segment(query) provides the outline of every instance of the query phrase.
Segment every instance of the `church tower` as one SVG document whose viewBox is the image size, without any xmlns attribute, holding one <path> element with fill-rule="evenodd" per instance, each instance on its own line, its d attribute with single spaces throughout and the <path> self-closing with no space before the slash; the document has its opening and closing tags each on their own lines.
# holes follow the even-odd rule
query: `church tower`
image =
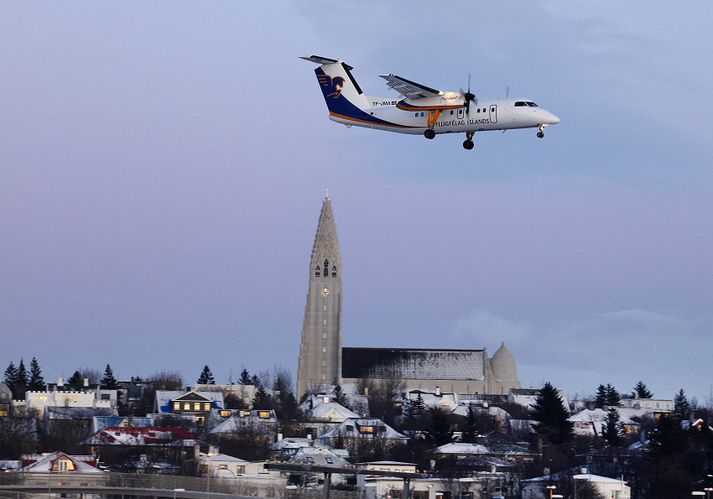
<svg viewBox="0 0 713 499">
<path fill-rule="evenodd" d="M 309 284 L 301 340 L 298 373 L 297 394 L 299 399 L 309 390 L 319 390 L 321 385 L 337 383 L 341 381 L 341 354 L 342 332 L 341 316 L 342 302 L 342 282 L 341 277 L 342 267 L 335 222 L 330 198 L 326 197 L 323 202 L 311 257 L 309 275 Z"/>
</svg>

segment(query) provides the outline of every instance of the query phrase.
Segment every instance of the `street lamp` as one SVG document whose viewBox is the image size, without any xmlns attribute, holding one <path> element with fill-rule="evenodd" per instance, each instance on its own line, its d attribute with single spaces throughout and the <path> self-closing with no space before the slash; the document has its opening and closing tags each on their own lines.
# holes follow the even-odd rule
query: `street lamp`
<svg viewBox="0 0 713 499">
<path fill-rule="evenodd" d="M 706 495 L 706 492 L 702 491 L 692 491 L 691 494 L 691 496 L 702 496 Z"/>
<path fill-rule="evenodd" d="M 551 496 L 553 499 L 563 499 L 563 495 L 559 494 L 555 494 Z"/>
<path fill-rule="evenodd" d="M 553 499 L 554 489 L 555 491 L 556 487 L 555 485 L 550 485 L 545 488 L 549 490 L 549 499 Z"/>
<path fill-rule="evenodd" d="M 713 491 L 713 487 L 708 487 L 704 488 L 704 490 L 706 493 L 706 499 L 710 499 L 710 492 L 712 492 Z"/>
</svg>

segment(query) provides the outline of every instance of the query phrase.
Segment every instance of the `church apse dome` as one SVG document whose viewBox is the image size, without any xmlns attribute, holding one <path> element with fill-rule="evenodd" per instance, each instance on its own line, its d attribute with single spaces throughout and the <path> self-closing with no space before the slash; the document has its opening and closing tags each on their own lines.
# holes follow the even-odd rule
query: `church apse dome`
<svg viewBox="0 0 713 499">
<path fill-rule="evenodd" d="M 513 356 L 503 342 L 499 348 L 490 360 L 491 368 L 495 377 L 498 381 L 509 382 L 519 384 L 516 364 Z"/>
</svg>

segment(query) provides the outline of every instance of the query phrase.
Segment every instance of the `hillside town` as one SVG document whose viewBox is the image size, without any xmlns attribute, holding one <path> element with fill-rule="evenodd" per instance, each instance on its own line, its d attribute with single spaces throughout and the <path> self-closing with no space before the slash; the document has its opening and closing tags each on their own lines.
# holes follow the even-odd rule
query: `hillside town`
<svg viewBox="0 0 713 499">
<path fill-rule="evenodd" d="M 328 385 L 324 391 L 307 393 L 297 401 L 291 377 L 286 369 L 252 375 L 245 368 L 235 382 L 218 384 L 209 366 L 204 366 L 194 384 L 187 385 L 177 373 L 163 373 L 120 381 L 108 364 L 101 376 L 96 370 L 77 370 L 70 379 L 47 383 L 37 360 L 33 358 L 28 371 L 23 360 L 8 365 L 0 391 L 0 466 L 3 485 L 29 483 L 53 476 L 76 477 L 104 484 L 114 476 L 164 480 L 168 477 L 197 480 L 210 490 L 278 496 L 323 495 L 325 486 L 333 497 L 516 498 L 574 497 L 591 498 L 689 497 L 692 491 L 709 491 L 713 485 L 713 408 L 689 399 L 682 389 L 672 398 L 655 396 L 642 381 L 621 392 L 610 384 L 600 384 L 592 396 L 572 399 L 548 383 L 538 389 L 512 389 L 505 395 L 460 394 L 443 390 L 407 389 L 401 379 L 356 385 Z"/>
</svg>

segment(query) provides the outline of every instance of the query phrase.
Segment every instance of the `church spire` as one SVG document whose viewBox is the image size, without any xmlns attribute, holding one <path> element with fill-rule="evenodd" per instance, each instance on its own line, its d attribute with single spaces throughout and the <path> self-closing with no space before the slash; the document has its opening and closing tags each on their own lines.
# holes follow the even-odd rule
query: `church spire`
<svg viewBox="0 0 713 499">
<path fill-rule="evenodd" d="M 323 201 L 312 251 L 310 263 L 309 285 L 302 334 L 298 371 L 298 398 L 310 390 L 317 391 L 323 385 L 339 382 L 341 377 L 341 346 L 342 332 L 341 323 L 342 289 L 341 279 L 342 267 L 334 215 L 332 210 L 331 199 L 327 196 Z"/>
</svg>

